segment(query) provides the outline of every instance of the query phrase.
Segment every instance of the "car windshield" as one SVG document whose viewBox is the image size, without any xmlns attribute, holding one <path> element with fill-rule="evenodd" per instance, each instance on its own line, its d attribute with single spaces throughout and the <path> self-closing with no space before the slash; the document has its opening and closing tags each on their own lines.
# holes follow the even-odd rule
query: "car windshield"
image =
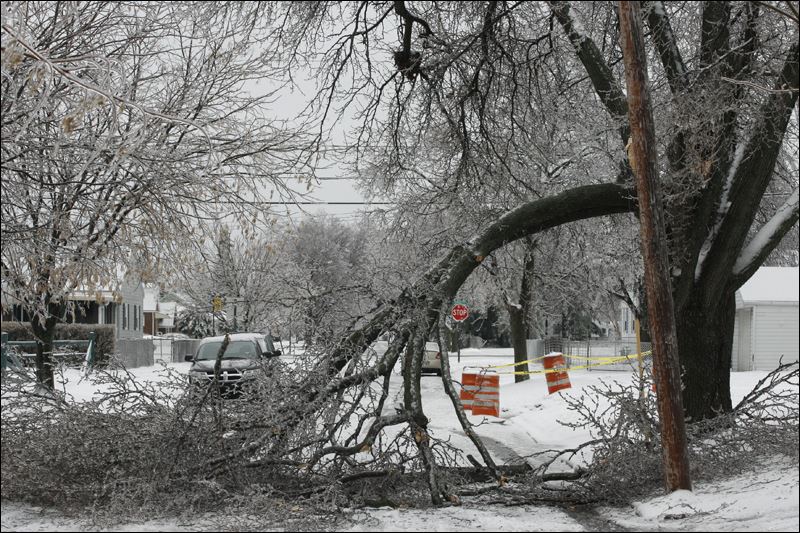
<svg viewBox="0 0 800 533">
<path fill-rule="evenodd" d="M 254 359 L 258 357 L 255 341 L 231 341 L 228 345 L 226 350 L 223 355 L 223 359 Z M 199 360 L 215 360 L 222 344 L 222 341 L 215 341 L 204 344 L 199 348 L 196 359 Z"/>
</svg>

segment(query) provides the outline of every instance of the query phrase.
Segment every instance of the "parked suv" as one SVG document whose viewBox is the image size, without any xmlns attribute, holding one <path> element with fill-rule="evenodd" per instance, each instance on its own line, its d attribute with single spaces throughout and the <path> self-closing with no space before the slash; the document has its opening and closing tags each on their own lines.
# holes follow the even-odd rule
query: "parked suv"
<svg viewBox="0 0 800 533">
<path fill-rule="evenodd" d="M 238 396 L 244 384 L 256 377 L 257 373 L 263 369 L 263 363 L 266 359 L 281 356 L 281 351 L 275 349 L 271 336 L 262 334 L 250 333 L 229 334 L 229 343 L 222 357 L 219 379 L 221 391 L 227 396 Z M 221 335 L 202 339 L 194 355 L 185 356 L 185 360 L 193 363 L 189 370 L 189 380 L 193 385 L 205 386 L 213 381 L 216 359 L 225 337 Z"/>
</svg>

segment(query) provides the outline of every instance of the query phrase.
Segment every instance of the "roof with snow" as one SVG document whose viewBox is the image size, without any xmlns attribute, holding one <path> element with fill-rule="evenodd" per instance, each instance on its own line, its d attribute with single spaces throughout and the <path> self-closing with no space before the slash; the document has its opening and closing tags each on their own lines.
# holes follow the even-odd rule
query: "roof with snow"
<svg viewBox="0 0 800 533">
<path fill-rule="evenodd" d="M 743 302 L 775 302 L 798 303 L 800 292 L 800 267 L 761 267 L 756 272 L 739 290 Z"/>
</svg>

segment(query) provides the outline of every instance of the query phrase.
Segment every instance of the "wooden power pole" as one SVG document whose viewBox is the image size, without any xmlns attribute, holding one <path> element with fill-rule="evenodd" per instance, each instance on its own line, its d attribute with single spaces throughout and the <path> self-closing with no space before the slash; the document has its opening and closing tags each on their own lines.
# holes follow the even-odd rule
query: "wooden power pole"
<svg viewBox="0 0 800 533">
<path fill-rule="evenodd" d="M 654 126 L 647 79 L 646 55 L 641 24 L 641 10 L 639 1 L 620 1 L 619 18 L 627 86 L 631 134 L 628 144 L 628 155 L 635 177 L 639 203 L 641 246 L 643 253 L 650 328 L 653 344 L 654 377 L 657 388 L 657 402 L 660 419 L 666 487 L 670 492 L 680 489 L 691 490 L 684 415 L 682 403 L 677 342 L 663 206 L 660 191 Z"/>
</svg>

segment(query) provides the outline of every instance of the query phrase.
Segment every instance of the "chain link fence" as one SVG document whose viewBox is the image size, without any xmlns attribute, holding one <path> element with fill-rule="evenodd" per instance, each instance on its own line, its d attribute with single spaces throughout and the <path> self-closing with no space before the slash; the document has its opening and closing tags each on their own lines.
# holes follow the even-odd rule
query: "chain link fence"
<svg viewBox="0 0 800 533">
<path fill-rule="evenodd" d="M 556 337 L 540 340 L 543 345 L 543 355 L 548 353 L 557 352 L 563 353 L 568 367 L 585 367 L 589 370 L 618 371 L 629 371 L 638 368 L 637 348 L 635 339 L 604 339 L 574 340 Z M 598 358 L 611 357 L 622 357 L 629 356 L 627 360 L 613 364 L 605 364 Z M 641 352 L 647 352 L 651 350 L 651 342 L 641 342 Z M 651 364 L 651 357 L 644 357 L 644 362 L 647 367 Z"/>
</svg>

